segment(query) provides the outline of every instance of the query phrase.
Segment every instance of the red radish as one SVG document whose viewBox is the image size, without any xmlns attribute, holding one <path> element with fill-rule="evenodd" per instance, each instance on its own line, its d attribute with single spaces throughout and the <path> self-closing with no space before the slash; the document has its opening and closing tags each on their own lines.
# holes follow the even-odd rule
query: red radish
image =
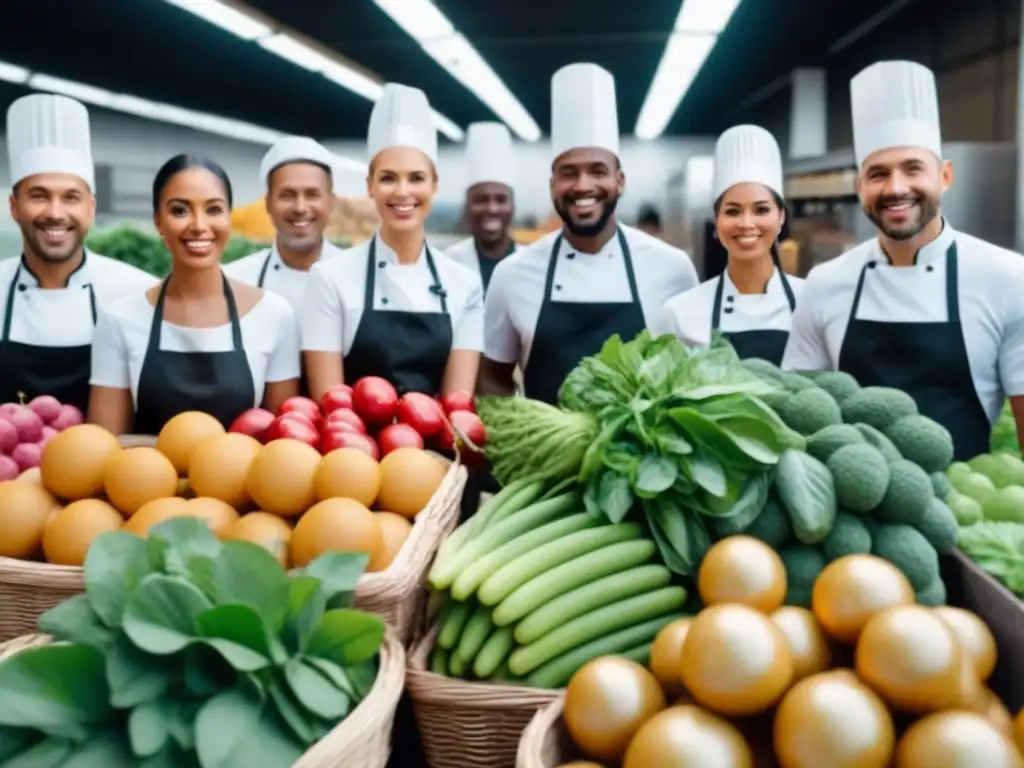
<svg viewBox="0 0 1024 768">
<path fill-rule="evenodd" d="M 454 411 L 449 416 L 449 420 L 454 428 L 468 439 L 474 445 L 481 448 L 486 444 L 486 433 L 483 423 L 477 415 L 468 411 Z M 447 451 L 453 451 L 456 437 L 447 425 L 438 440 L 438 444 L 441 449 Z"/>
<path fill-rule="evenodd" d="M 292 412 L 300 413 L 306 417 L 315 424 L 320 418 L 320 409 L 318 404 L 309 398 L 301 396 L 296 396 L 286 400 L 282 405 L 279 412 L 279 416 Z"/>
<path fill-rule="evenodd" d="M 232 423 L 229 431 L 249 435 L 264 444 L 267 439 L 267 431 L 276 418 L 271 412 L 261 408 L 251 408 L 240 414 Z"/>
<path fill-rule="evenodd" d="M 0 418 L 7 418 L 15 412 L 19 410 L 23 407 L 21 404 L 9 402 L 7 403 L 0 404 Z"/>
<path fill-rule="evenodd" d="M 329 429 L 324 433 L 323 448 L 323 453 L 326 454 L 339 448 L 346 447 L 354 448 L 363 451 L 376 460 L 380 459 L 380 453 L 376 442 L 369 436 L 365 434 L 337 429 Z"/>
<path fill-rule="evenodd" d="M 62 431 L 70 427 L 84 423 L 84 417 L 82 413 L 76 406 L 68 404 L 63 404 L 57 417 L 48 424 L 59 431 Z"/>
<path fill-rule="evenodd" d="M 307 417 L 297 412 L 283 414 L 275 419 L 268 429 L 267 434 L 267 442 L 279 439 L 289 438 L 299 440 L 319 450 L 321 439 L 319 433 Z"/>
<path fill-rule="evenodd" d="M 340 408 L 328 414 L 324 423 L 325 429 L 329 428 L 334 429 L 340 428 L 365 434 L 367 431 L 365 424 L 361 418 L 352 410 L 344 408 Z"/>
<path fill-rule="evenodd" d="M 434 398 L 421 393 L 410 392 L 402 396 L 398 402 L 397 419 L 399 423 L 410 425 L 424 438 L 431 438 L 439 435 L 445 427 L 442 408 Z"/>
<path fill-rule="evenodd" d="M 9 416 L 8 420 L 17 430 L 20 443 L 36 443 L 42 438 L 43 420 L 33 411 L 27 407 L 21 407 Z"/>
<path fill-rule="evenodd" d="M 27 407 L 34 411 L 42 420 L 46 424 L 50 424 L 60 414 L 61 404 L 55 397 L 48 395 L 40 395 L 28 403 Z"/>
<path fill-rule="evenodd" d="M 382 457 L 387 455 L 398 448 L 407 447 L 423 449 L 424 445 L 423 437 L 415 428 L 408 424 L 396 423 L 385 427 L 377 436 L 377 441 Z"/>
<path fill-rule="evenodd" d="M 44 425 L 43 430 L 43 435 L 38 443 L 42 448 L 60 432 L 48 425 Z"/>
<path fill-rule="evenodd" d="M 17 478 L 21 473 L 21 469 L 16 461 L 9 456 L 0 454 L 0 481 L 13 480 Z"/>
<path fill-rule="evenodd" d="M 367 425 L 375 427 L 381 427 L 389 424 L 394 420 L 398 404 L 398 395 L 394 387 L 386 379 L 370 376 L 363 378 L 356 382 L 353 388 L 353 404 L 355 412 L 362 418 Z"/>
<path fill-rule="evenodd" d="M 321 412 L 326 415 L 340 408 L 353 409 L 353 402 L 352 389 L 346 385 L 340 384 L 330 388 L 321 398 L 319 403 Z"/>
<path fill-rule="evenodd" d="M 475 413 L 475 407 L 472 393 L 462 390 L 447 394 L 441 397 L 441 404 L 446 414 L 449 415 L 458 411 L 466 411 Z"/>
<path fill-rule="evenodd" d="M 11 451 L 11 457 L 22 471 L 38 466 L 40 462 L 42 453 L 42 447 L 36 443 L 21 443 Z"/>
<path fill-rule="evenodd" d="M 11 451 L 19 442 L 17 430 L 10 422 L 0 417 L 0 453 L 9 455 Z"/>
</svg>

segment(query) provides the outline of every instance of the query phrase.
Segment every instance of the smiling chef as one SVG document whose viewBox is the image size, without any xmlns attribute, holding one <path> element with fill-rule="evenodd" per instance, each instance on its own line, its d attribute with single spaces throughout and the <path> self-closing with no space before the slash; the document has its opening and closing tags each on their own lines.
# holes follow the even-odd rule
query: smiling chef
<svg viewBox="0 0 1024 768">
<path fill-rule="evenodd" d="M 48 394 L 85 412 L 89 399 L 90 354 L 98 308 L 127 293 L 141 291 L 157 282 L 155 277 L 127 264 L 89 252 L 83 244 L 95 217 L 95 186 L 88 111 L 82 103 L 61 95 L 32 94 L 12 102 L 7 113 L 7 139 L 12 189 L 10 197 L 11 214 L 22 233 L 22 256 L 0 260 L 0 306 L 4 310 L 0 338 L 0 403 Z"/>
<path fill-rule="evenodd" d="M 552 79 L 552 171 L 550 186 L 553 204 L 563 222 L 562 228 L 519 250 L 497 265 L 485 301 L 485 346 L 478 389 L 485 394 L 514 394 L 513 372 L 517 363 L 522 367 L 525 396 L 550 403 L 556 402 L 562 380 L 584 357 L 598 353 L 607 339 L 616 334 L 628 341 L 649 326 L 667 299 L 697 284 L 697 274 L 687 254 L 647 234 L 616 222 L 615 210 L 626 183 L 619 157 L 619 135 L 614 77 L 595 64 L 580 63 L 561 68 Z"/>
<path fill-rule="evenodd" d="M 501 259 L 515 252 L 516 246 L 510 232 L 514 211 L 515 156 L 511 135 L 504 123 L 490 122 L 472 123 L 467 129 L 466 150 L 468 173 L 465 207 L 472 235 L 448 249 L 445 254 L 466 266 L 479 271 L 486 292 L 495 267 Z"/>
<path fill-rule="evenodd" d="M 715 332 L 720 332 L 733 346 L 741 358 L 757 357 L 780 364 L 788 340 L 793 312 L 804 281 L 786 275 L 780 267 L 778 240 L 785 221 L 786 211 L 783 199 L 783 170 L 780 150 L 773 136 L 760 126 L 740 125 L 725 131 L 716 143 L 714 166 L 714 212 L 717 237 L 727 251 L 727 267 L 722 274 L 666 302 L 658 330 L 676 335 L 690 346 L 707 345 Z"/>
<path fill-rule="evenodd" d="M 273 145 L 261 161 L 260 174 L 264 184 L 266 210 L 274 225 L 276 236 L 272 247 L 239 259 L 224 266 L 223 271 L 229 277 L 281 295 L 299 312 L 305 292 L 311 267 L 321 259 L 337 255 L 341 250 L 326 240 L 324 235 L 335 201 L 333 190 L 334 155 L 319 143 L 309 137 L 289 136 Z"/>
<path fill-rule="evenodd" d="M 942 195 L 953 184 L 953 167 L 942 156 L 938 102 L 934 75 L 921 64 L 887 60 L 866 68 L 850 82 L 855 152 L 859 170 L 857 189 L 864 212 L 877 228 L 878 237 L 814 269 L 808 277 L 794 320 L 783 366 L 793 370 L 838 369 L 852 374 L 861 384 L 895 387 L 914 396 L 921 412 L 944 425 L 953 436 L 956 458 L 963 460 L 988 451 L 990 428 L 1006 396 L 1010 397 L 1020 433 L 1024 432 L 1024 257 L 953 229 L 940 210 Z"/>
</svg>

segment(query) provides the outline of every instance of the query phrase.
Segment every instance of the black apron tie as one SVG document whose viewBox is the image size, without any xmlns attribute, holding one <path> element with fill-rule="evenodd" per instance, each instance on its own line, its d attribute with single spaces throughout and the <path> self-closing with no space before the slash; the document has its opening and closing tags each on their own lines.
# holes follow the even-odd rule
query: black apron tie
<svg viewBox="0 0 1024 768">
<path fill-rule="evenodd" d="M 777 365 L 781 365 L 785 349 L 789 336 L 789 331 L 774 329 L 752 329 L 750 330 L 729 332 L 722 334 L 732 345 L 741 359 L 760 358 L 770 361 Z M 712 334 L 719 330 L 721 321 L 725 272 L 718 279 L 713 303 L 711 329 Z M 790 285 L 783 271 L 775 267 L 785 294 L 791 315 L 795 308 L 796 300 Z"/>
<path fill-rule="evenodd" d="M 391 382 L 400 394 L 411 391 L 435 394 L 440 392 L 454 336 L 452 323 L 447 304 L 447 294 L 440 280 L 429 246 L 425 246 L 424 257 L 433 282 L 430 291 L 437 300 L 438 311 L 375 310 L 376 270 L 386 268 L 386 262 L 376 262 L 376 235 L 368 247 L 363 311 L 351 347 L 343 360 L 345 379 L 351 383 L 366 376 L 379 376 Z"/>
<path fill-rule="evenodd" d="M 988 451 L 991 423 L 979 399 L 972 376 L 960 315 L 958 289 L 958 263 L 957 246 L 954 240 L 945 254 L 947 320 L 943 322 L 898 322 L 863 320 L 856 317 L 867 273 L 877 265 L 873 259 L 863 266 L 856 287 L 846 332 L 839 356 L 839 369 L 853 375 L 862 386 L 885 386 L 900 389 L 914 397 L 920 412 L 945 426 L 953 436 L 956 460 L 967 460 Z"/>
<path fill-rule="evenodd" d="M 564 380 L 583 358 L 598 353 L 608 338 L 617 334 L 625 341 L 631 340 L 647 327 L 638 292 L 630 249 L 621 228 L 617 228 L 616 233 L 621 250 L 630 292 L 630 302 L 565 302 L 553 300 L 552 292 L 562 289 L 553 282 L 563 235 L 556 236 L 550 255 L 543 297 L 524 374 L 524 392 L 527 397 L 552 404 L 557 404 L 559 391 Z"/>
<path fill-rule="evenodd" d="M 244 347 L 239 316 L 234 294 L 226 277 L 222 273 L 223 287 L 231 325 L 232 345 L 231 350 L 216 352 L 187 352 L 169 351 L 160 349 L 165 300 L 169 279 L 164 279 L 154 310 L 148 345 L 138 381 L 136 415 L 133 430 L 136 434 L 156 435 L 171 417 L 186 411 L 200 411 L 212 415 L 227 428 L 242 412 L 255 406 L 256 394 L 248 358 Z"/>
<path fill-rule="evenodd" d="M 91 370 L 91 343 L 77 346 L 40 346 L 11 340 L 10 336 L 14 313 L 15 299 L 19 289 L 20 274 L 24 264 L 23 257 L 9 286 L 4 311 L 3 329 L 0 338 L 0 402 L 19 402 L 22 396 L 26 402 L 42 394 L 52 395 L 63 403 L 75 406 L 85 413 L 88 407 Z M 92 325 L 96 325 L 97 313 L 95 292 L 92 283 L 88 282 L 77 289 L 66 287 L 60 290 L 88 290 Z M 71 324 L 78 322 L 78 318 L 68 317 L 64 321 Z M 84 253 L 81 270 L 88 255 Z"/>
</svg>

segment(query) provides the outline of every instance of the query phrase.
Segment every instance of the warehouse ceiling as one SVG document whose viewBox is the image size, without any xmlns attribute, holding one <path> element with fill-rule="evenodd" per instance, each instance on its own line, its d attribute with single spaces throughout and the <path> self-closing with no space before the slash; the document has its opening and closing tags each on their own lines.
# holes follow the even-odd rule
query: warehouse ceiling
<svg viewBox="0 0 1024 768">
<path fill-rule="evenodd" d="M 0 2 L 0 61 L 119 93 L 244 121 L 285 133 L 302 133 L 324 138 L 363 138 L 372 104 L 314 72 L 302 68 L 162 0 L 47 0 L 46 2 Z M 550 117 L 549 80 L 555 69 L 572 62 L 592 60 L 616 74 L 622 133 L 631 133 L 680 8 L 680 0 L 520 0 L 516 2 L 485 2 L 481 0 L 435 0 L 436 5 L 469 41 L 547 135 Z M 907 5 L 884 0 L 743 0 L 666 128 L 667 135 L 716 133 L 736 122 L 757 94 L 784 91 L 778 87 L 793 67 L 825 65 L 833 44 L 890 7 Z M 370 0 L 249 0 L 249 7 L 359 65 L 372 76 L 423 88 L 436 111 L 462 128 L 476 120 L 496 119 L 488 107 L 422 50 L 415 41 Z M 23 87 L 0 82 L 0 100 L 6 105 Z"/>
</svg>

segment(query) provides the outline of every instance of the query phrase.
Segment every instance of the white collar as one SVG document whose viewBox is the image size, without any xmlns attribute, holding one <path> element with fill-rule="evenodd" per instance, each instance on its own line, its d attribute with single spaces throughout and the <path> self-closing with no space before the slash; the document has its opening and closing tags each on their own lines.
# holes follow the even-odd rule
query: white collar
<svg viewBox="0 0 1024 768">
<path fill-rule="evenodd" d="M 739 290 L 732 281 L 729 274 L 727 266 L 721 274 L 723 283 L 723 295 L 734 295 L 738 297 L 747 297 L 752 296 L 767 295 L 773 292 L 781 283 L 779 276 L 779 272 L 777 268 L 773 268 L 773 272 L 766 283 L 762 292 L 754 294 L 741 294 Z"/>
<path fill-rule="evenodd" d="M 89 258 L 90 254 L 87 249 L 83 248 L 83 258 L 81 264 L 68 276 L 64 288 L 77 287 L 90 282 L 90 271 L 86 267 L 92 263 Z M 26 287 L 38 287 L 41 283 L 27 263 L 22 252 L 17 269 L 19 285 Z"/>
<path fill-rule="evenodd" d="M 944 217 L 942 221 L 943 227 L 938 237 L 920 248 L 915 255 L 913 266 L 928 265 L 945 258 L 946 253 L 956 238 L 956 233 Z M 882 264 L 887 266 L 891 263 L 888 256 L 881 247 L 879 239 L 875 237 L 872 258 Z"/>
<path fill-rule="evenodd" d="M 402 266 L 413 266 L 409 264 L 400 264 L 398 256 L 392 248 L 387 245 L 377 233 L 371 242 L 375 242 L 375 257 L 378 261 L 382 261 L 389 264 L 396 264 Z M 416 261 L 412 265 L 421 263 L 427 247 L 425 239 L 424 244 Z"/>
<path fill-rule="evenodd" d="M 584 257 L 612 256 L 620 251 L 619 232 L 622 230 L 617 229 L 601 248 L 596 253 L 589 253 L 577 251 L 566 236 L 564 228 L 559 231 L 559 256 L 564 255 L 568 258 L 573 258 L 578 254 Z"/>
</svg>

